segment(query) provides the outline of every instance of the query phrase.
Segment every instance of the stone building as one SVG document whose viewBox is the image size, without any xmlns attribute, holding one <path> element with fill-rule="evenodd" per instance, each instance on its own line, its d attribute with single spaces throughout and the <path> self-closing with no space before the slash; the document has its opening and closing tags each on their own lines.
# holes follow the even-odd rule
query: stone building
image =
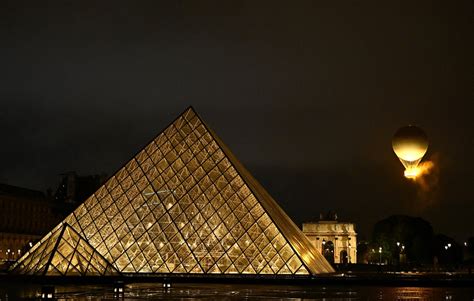
<svg viewBox="0 0 474 301">
<path fill-rule="evenodd" d="M 60 217 L 55 214 L 52 203 L 42 192 L 27 189 L 4 184 L 0 184 L 0 263 L 9 260 L 15 260 L 21 256 L 31 245 L 39 239 L 60 221 Z"/>
<path fill-rule="evenodd" d="M 330 214 L 324 218 L 321 214 L 319 221 L 303 223 L 302 228 L 303 232 L 317 249 L 320 252 L 324 255 L 329 262 L 334 263 L 357 263 L 357 234 L 355 231 L 355 224 L 348 222 L 341 222 L 337 220 L 337 214 Z"/>
</svg>

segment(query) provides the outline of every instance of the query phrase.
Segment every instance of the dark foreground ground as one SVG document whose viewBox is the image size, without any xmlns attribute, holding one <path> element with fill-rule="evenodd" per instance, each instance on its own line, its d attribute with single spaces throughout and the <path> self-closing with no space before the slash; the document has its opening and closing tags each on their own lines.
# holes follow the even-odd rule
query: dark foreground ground
<svg viewBox="0 0 474 301">
<path fill-rule="evenodd" d="M 70 276 L 65 277 L 47 276 L 35 276 L 15 275 L 0 273 L 0 283 L 30 283 L 42 285 L 51 284 L 90 284 L 139 283 L 202 283 L 225 284 L 252 284 L 279 285 L 283 284 L 300 285 L 353 285 L 412 286 L 453 287 L 474 287 L 474 275 L 470 274 L 449 272 L 441 273 L 405 272 L 339 272 L 332 274 L 327 274 L 315 276 L 265 276 L 243 275 L 191 275 L 187 274 L 145 275 L 136 276 L 132 274 L 123 276 L 113 277 L 86 277 L 80 276 L 76 277 Z"/>
<path fill-rule="evenodd" d="M 65 284 L 54 286 L 56 300 L 323 300 L 327 301 L 372 300 L 428 300 L 432 301 L 451 300 L 474 300 L 474 287 L 436 287 L 384 286 L 368 285 L 364 286 L 352 285 L 321 285 L 249 284 L 209 284 L 201 283 L 197 284 L 185 283 L 173 284 L 171 288 L 165 289 L 158 283 L 132 283 L 124 286 L 124 295 L 115 295 L 113 285 L 95 285 Z M 41 286 L 21 283 L 11 284 L 7 286 L 0 284 L 0 300 L 38 300 L 41 293 Z"/>
<path fill-rule="evenodd" d="M 335 275 L 313 278 L 261 278 L 257 279 L 253 277 L 190 277 L 186 276 L 162 277 L 155 277 L 88 278 L 14 277 L 6 275 L 0 275 L 0 301 L 9 300 L 37 300 L 43 290 L 54 288 L 55 296 L 58 300 L 200 300 L 204 299 L 221 300 L 366 300 L 474 300 L 474 279 L 472 275 L 458 274 L 383 273 L 340 273 Z M 123 288 L 123 294 L 115 295 L 114 290 Z M 170 284 L 171 288 L 164 288 L 163 283 Z"/>
</svg>

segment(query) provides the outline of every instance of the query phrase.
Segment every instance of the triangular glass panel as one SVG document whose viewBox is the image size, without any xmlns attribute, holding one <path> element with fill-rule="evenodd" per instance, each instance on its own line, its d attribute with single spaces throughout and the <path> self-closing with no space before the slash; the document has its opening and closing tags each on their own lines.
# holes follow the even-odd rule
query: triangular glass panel
<svg viewBox="0 0 474 301">
<path fill-rule="evenodd" d="M 224 272 L 230 274 L 235 274 L 239 273 L 234 265 L 233 264 Z"/>
<path fill-rule="evenodd" d="M 55 229 L 50 238 L 50 243 L 44 243 L 48 247 L 42 250 L 41 246 L 35 249 L 27 256 L 34 256 L 35 252 L 42 251 L 41 259 L 36 265 L 35 274 L 48 275 L 98 275 L 95 268 L 87 269 L 93 261 L 92 258 L 86 258 L 92 256 L 95 260 L 94 265 L 98 266 L 109 267 L 110 271 L 114 270 L 114 274 L 118 276 L 119 272 L 108 262 L 89 244 L 71 227 L 67 224 L 62 224 L 62 227 Z"/>
</svg>

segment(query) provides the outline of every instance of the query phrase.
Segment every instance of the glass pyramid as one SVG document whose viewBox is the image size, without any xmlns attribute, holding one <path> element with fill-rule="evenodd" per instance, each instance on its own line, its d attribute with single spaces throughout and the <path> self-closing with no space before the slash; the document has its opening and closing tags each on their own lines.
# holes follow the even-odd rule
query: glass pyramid
<svg viewBox="0 0 474 301">
<path fill-rule="evenodd" d="M 75 235 L 66 236 L 56 228 L 34 247 L 33 251 L 21 258 L 13 267 L 16 272 L 34 274 L 46 271 L 66 275 L 74 272 L 57 265 L 56 248 L 50 246 L 60 239 L 72 245 L 77 242 L 87 242 L 92 248 L 121 273 L 255 274 L 270 275 L 313 274 L 333 272 L 332 267 L 257 181 L 250 174 L 217 136 L 201 119 L 193 109 L 189 108 L 173 122 L 72 213 L 64 221 Z M 44 258 L 53 257 L 50 264 L 55 268 L 45 267 Z M 61 253 L 62 258 L 72 261 L 73 255 Z M 96 267 L 97 271 L 108 271 L 102 262 L 101 268 Z M 82 272 L 82 268 L 78 267 L 74 271 Z"/>
<path fill-rule="evenodd" d="M 26 256 L 26 259 L 16 266 L 15 271 L 20 274 L 37 275 L 48 275 L 65 276 L 69 275 L 82 276 L 120 275 L 120 273 L 109 263 L 86 241 L 71 227 L 66 223 L 62 223 L 43 238 L 40 243 L 31 249 Z"/>
</svg>

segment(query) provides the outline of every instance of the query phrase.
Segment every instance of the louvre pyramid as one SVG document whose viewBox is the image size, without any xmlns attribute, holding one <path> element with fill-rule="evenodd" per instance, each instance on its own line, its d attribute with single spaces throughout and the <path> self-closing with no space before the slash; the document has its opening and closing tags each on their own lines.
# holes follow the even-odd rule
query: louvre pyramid
<svg viewBox="0 0 474 301">
<path fill-rule="evenodd" d="M 68 256 L 51 247 L 58 239 L 77 242 L 86 242 L 120 273 L 156 273 L 305 275 L 334 272 L 329 264 L 265 190 L 250 174 L 217 136 L 201 119 L 193 109 L 189 108 L 173 122 L 63 221 L 76 235 L 65 236 L 56 228 L 13 266 L 14 272 L 35 274 L 44 270 L 44 257 L 52 257 L 51 262 L 71 261 Z M 54 265 L 57 273 L 66 274 L 70 273 Z"/>
<path fill-rule="evenodd" d="M 85 276 L 120 275 L 120 273 L 106 260 L 86 241 L 71 227 L 66 223 L 62 223 L 43 238 L 40 243 L 31 249 L 27 257 L 16 268 L 17 273 L 34 275 Z"/>
</svg>

